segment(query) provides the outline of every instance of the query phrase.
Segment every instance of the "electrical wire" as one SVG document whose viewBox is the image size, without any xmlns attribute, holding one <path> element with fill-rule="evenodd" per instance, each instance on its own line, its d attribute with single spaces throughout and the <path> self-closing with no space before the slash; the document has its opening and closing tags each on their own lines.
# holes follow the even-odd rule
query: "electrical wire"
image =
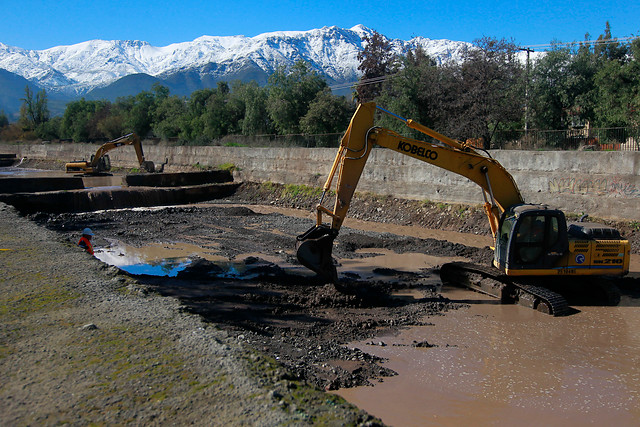
<svg viewBox="0 0 640 427">
<path fill-rule="evenodd" d="M 521 50 L 525 50 L 525 49 L 533 51 L 536 49 L 543 49 L 555 47 L 570 47 L 582 44 L 595 45 L 603 45 L 624 42 L 631 42 L 640 38 L 639 36 L 631 36 L 625 37 L 608 39 L 590 40 L 579 42 L 553 43 L 545 44 L 539 44 L 523 46 Z M 333 85 L 329 86 L 329 89 L 336 90 L 354 88 L 354 86 L 364 86 L 382 83 L 389 79 L 394 78 L 398 73 L 389 75 L 377 77 Z"/>
</svg>

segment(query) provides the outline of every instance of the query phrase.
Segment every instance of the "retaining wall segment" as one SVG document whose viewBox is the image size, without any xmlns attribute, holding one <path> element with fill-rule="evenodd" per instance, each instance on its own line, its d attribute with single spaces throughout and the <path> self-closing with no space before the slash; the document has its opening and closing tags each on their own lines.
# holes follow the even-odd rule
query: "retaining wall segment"
<svg viewBox="0 0 640 427">
<path fill-rule="evenodd" d="M 513 176 L 527 202 L 548 204 L 568 212 L 587 213 L 593 216 L 615 219 L 640 220 L 640 152 L 519 151 L 494 150 L 490 152 Z M 323 186 L 336 154 L 336 148 L 255 148 L 241 147 L 145 145 L 145 155 L 151 161 L 169 160 L 165 170 L 193 165 L 214 166 L 231 163 L 240 169 L 234 173 L 237 180 L 291 184 L 301 184 L 319 187 Z M 441 202 L 475 204 L 484 202 L 479 188 L 465 178 L 392 151 L 377 147 L 372 153 L 358 186 L 359 191 L 405 198 Z M 58 159 L 66 161 L 89 156 L 97 150 L 100 144 L 0 144 L 0 151 L 38 159 Z M 134 150 L 114 150 L 110 154 L 112 166 L 138 167 Z"/>
<path fill-rule="evenodd" d="M 166 206 L 193 203 L 228 197 L 234 192 L 240 184 L 236 183 L 218 183 L 181 187 L 162 188 L 148 187 L 137 187 L 106 189 L 90 189 L 66 191 L 55 191 L 32 193 L 0 194 L 0 202 L 10 204 L 24 214 L 40 212 L 60 213 L 67 212 L 87 212 L 106 209 L 113 209 L 137 207 Z"/>
<path fill-rule="evenodd" d="M 0 194 L 5 194 L 25 192 L 48 191 L 81 189 L 85 187 L 82 177 L 0 177 Z"/>
</svg>

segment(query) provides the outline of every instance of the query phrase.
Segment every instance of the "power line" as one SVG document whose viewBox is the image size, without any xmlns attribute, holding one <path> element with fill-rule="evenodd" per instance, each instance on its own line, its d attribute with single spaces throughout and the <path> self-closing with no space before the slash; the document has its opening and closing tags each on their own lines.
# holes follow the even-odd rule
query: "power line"
<svg viewBox="0 0 640 427">
<path fill-rule="evenodd" d="M 640 38 L 640 37 L 636 36 L 631 36 L 627 37 L 615 38 L 607 39 L 587 40 L 579 42 L 563 42 L 542 44 L 538 44 L 534 45 L 524 46 L 524 48 L 538 49 L 542 48 L 559 47 L 570 47 L 583 44 L 588 45 L 601 45 L 617 43 L 624 42 L 630 42 Z"/>
<path fill-rule="evenodd" d="M 363 86 L 381 83 L 385 81 L 390 78 L 396 77 L 396 73 L 391 75 L 383 76 L 366 79 L 361 80 L 353 82 L 349 82 L 330 86 L 328 87 L 333 90 L 344 89 L 350 88 L 356 85 Z"/>
<path fill-rule="evenodd" d="M 631 36 L 625 37 L 607 39 L 589 40 L 578 42 L 555 43 L 528 45 L 518 49 L 526 52 L 529 54 L 537 49 L 541 49 L 555 47 L 571 47 L 576 45 L 585 44 L 594 46 L 597 45 L 603 45 L 624 42 L 631 42 L 640 38 L 640 36 Z M 375 84 L 382 83 L 388 79 L 395 77 L 398 74 L 393 74 L 391 75 L 383 76 L 367 79 L 333 85 L 328 88 L 332 90 L 337 90 L 353 88 L 355 86 L 365 86 Z"/>
</svg>

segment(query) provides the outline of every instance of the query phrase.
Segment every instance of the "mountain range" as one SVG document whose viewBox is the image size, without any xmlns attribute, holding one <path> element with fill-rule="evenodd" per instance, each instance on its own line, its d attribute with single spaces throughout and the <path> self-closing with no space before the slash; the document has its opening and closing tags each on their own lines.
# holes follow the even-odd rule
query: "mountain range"
<svg viewBox="0 0 640 427">
<path fill-rule="evenodd" d="M 115 100 L 119 96 L 134 95 L 158 82 L 168 87 L 172 94 L 187 96 L 195 90 L 215 86 L 218 81 L 255 80 L 262 86 L 279 65 L 289 66 L 299 60 L 304 60 L 317 72 L 326 78 L 328 85 L 338 86 L 357 81 L 359 77 L 357 54 L 364 48 L 363 37 L 372 35 L 374 31 L 360 24 L 347 30 L 333 26 L 305 31 L 285 31 L 266 33 L 254 37 L 236 36 L 202 36 L 190 42 L 177 43 L 162 47 L 156 47 L 144 41 L 118 40 L 92 40 L 68 46 L 59 46 L 43 50 L 30 50 L 0 44 L 0 110 L 12 118 L 17 117 L 26 84 L 36 91 L 45 88 L 53 115 L 62 113 L 65 102 L 78 98 Z M 458 61 L 469 43 L 416 37 L 408 41 L 389 39 L 393 52 L 402 55 L 420 45 L 437 62 Z M 52 104 L 62 111 L 55 111 Z"/>
</svg>

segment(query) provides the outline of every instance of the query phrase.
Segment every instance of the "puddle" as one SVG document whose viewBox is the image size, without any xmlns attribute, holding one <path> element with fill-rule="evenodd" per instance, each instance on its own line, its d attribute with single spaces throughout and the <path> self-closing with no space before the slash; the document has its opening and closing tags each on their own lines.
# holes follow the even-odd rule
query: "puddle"
<svg viewBox="0 0 640 427">
<path fill-rule="evenodd" d="M 9 166 L 7 167 L 0 167 L 0 176 L 17 176 L 28 175 L 37 173 L 41 174 L 47 171 L 36 169 L 19 168 L 15 166 Z"/>
<path fill-rule="evenodd" d="M 470 307 L 428 319 L 433 325 L 406 330 L 397 335 L 377 337 L 374 341 L 383 341 L 387 346 L 370 346 L 365 341 L 350 344 L 369 353 L 388 359 L 384 365 L 400 374 L 374 386 L 339 390 L 338 394 L 391 425 L 415 426 L 436 425 L 577 425 L 592 424 L 637 425 L 640 415 L 640 302 L 636 299 L 633 307 L 578 307 L 582 311 L 574 316 L 555 318 L 518 305 L 500 305 L 484 295 L 461 289 L 445 289 L 444 297 L 470 303 Z M 434 346 L 429 348 L 416 348 L 411 344 L 425 341 Z"/>
<path fill-rule="evenodd" d="M 131 274 L 176 277 L 178 273 L 188 268 L 197 260 L 204 260 L 214 264 L 215 268 L 214 277 L 250 280 L 266 273 L 263 268 L 265 263 L 282 263 L 278 258 L 256 253 L 250 253 L 238 255 L 232 260 L 215 253 L 215 243 L 208 242 L 207 248 L 198 245 L 185 243 L 164 243 L 152 244 L 141 247 L 135 247 L 110 238 L 108 247 L 95 248 L 95 256 L 103 262 L 117 267 Z M 258 258 L 265 262 L 255 262 Z"/>
<path fill-rule="evenodd" d="M 384 271 L 415 273 L 424 270 L 429 269 L 446 262 L 463 261 L 463 258 L 440 257 L 432 256 L 420 253 L 409 253 L 398 254 L 390 250 L 384 249 L 359 249 L 354 252 L 361 255 L 369 255 L 363 258 L 351 259 L 340 259 L 340 265 L 338 269 L 340 275 L 357 274 L 361 279 L 368 280 L 379 280 L 385 276 Z"/>
<path fill-rule="evenodd" d="M 121 269 L 131 274 L 138 275 L 149 275 L 175 277 L 181 271 L 191 264 L 191 260 L 173 259 L 163 259 L 156 264 L 150 263 L 143 263 L 119 266 Z"/>
<path fill-rule="evenodd" d="M 131 274 L 142 274 L 173 277 L 190 265 L 195 254 L 203 254 L 203 249 L 194 245 L 182 244 L 155 244 L 142 247 L 135 247 L 116 240 L 109 240 L 109 246 L 95 249 L 95 256 L 103 262 L 117 267 Z"/>
</svg>

